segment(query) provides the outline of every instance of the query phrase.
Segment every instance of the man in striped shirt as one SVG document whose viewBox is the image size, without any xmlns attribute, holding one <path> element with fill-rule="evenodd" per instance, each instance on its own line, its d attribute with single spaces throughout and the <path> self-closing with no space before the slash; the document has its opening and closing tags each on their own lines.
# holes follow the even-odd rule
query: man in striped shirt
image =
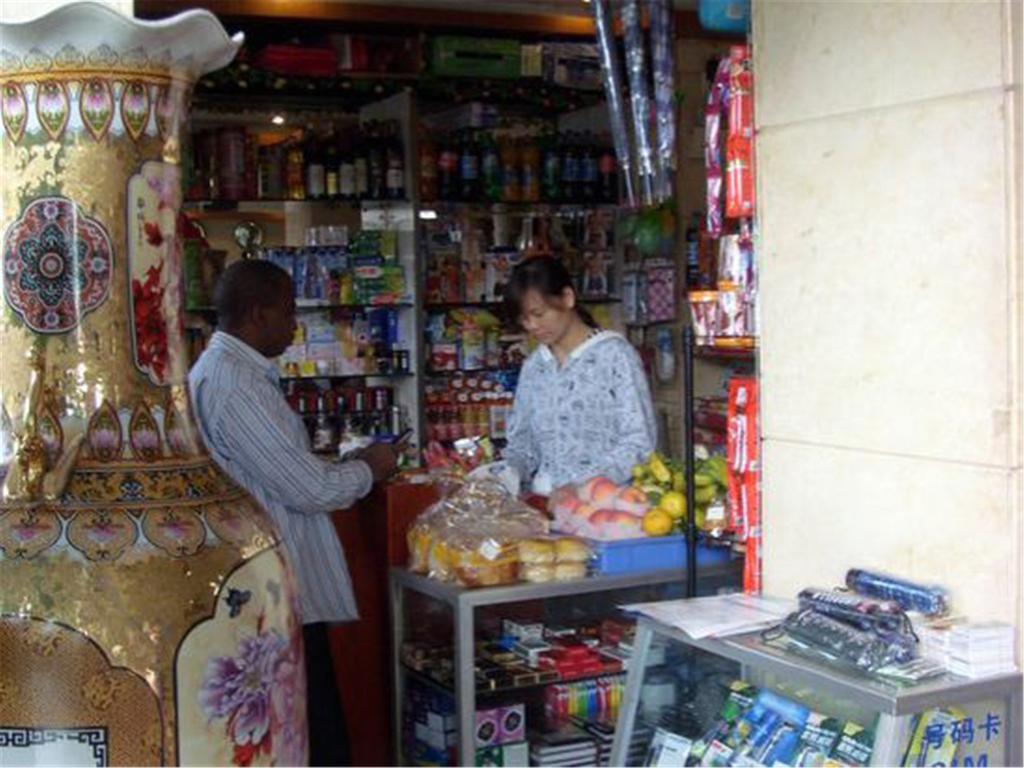
<svg viewBox="0 0 1024 768">
<path fill-rule="evenodd" d="M 271 361 L 291 344 L 296 326 L 292 279 L 285 271 L 266 261 L 241 261 L 229 266 L 218 283 L 215 298 L 219 327 L 189 375 L 190 396 L 204 442 L 216 463 L 260 502 L 277 525 L 299 583 L 306 652 L 311 765 L 348 765 L 348 741 L 328 645 L 327 623 L 358 619 L 349 571 L 329 513 L 350 506 L 396 469 L 396 454 L 391 446 L 376 444 L 359 454 L 357 459 L 338 463 L 328 462 L 311 453 L 309 437 L 301 418 L 292 410 L 281 392 L 276 364 Z"/>
</svg>

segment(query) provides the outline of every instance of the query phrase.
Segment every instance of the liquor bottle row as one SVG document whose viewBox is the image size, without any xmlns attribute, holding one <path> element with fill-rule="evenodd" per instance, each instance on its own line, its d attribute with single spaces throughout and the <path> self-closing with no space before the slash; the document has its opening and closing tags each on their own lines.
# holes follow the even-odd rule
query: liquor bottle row
<svg viewBox="0 0 1024 768">
<path fill-rule="evenodd" d="M 309 199 L 362 200 L 404 199 L 406 195 L 404 150 L 397 121 L 380 121 L 342 128 L 331 126 L 325 131 L 317 131 L 311 126 L 284 139 L 265 143 L 261 135 L 237 126 L 200 131 L 193 136 L 188 197 L 193 200 L 305 200 Z"/>
<path fill-rule="evenodd" d="M 617 161 L 613 149 L 589 133 L 547 134 L 539 137 L 499 138 L 489 131 L 476 130 L 454 133 L 435 140 L 428 137 L 421 139 L 419 188 L 421 200 L 481 202 L 617 203 L 619 189 Z"/>
</svg>

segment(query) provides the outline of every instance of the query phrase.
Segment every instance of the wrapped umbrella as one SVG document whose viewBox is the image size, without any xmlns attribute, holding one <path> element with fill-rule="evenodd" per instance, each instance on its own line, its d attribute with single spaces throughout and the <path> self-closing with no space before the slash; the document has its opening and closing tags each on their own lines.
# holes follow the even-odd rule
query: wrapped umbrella
<svg viewBox="0 0 1024 768">
<path fill-rule="evenodd" d="M 676 165 L 675 141 L 676 137 L 672 16 L 669 11 L 668 0 L 648 0 L 650 12 L 650 32 L 651 36 L 657 146 L 656 151 L 656 177 L 655 198 L 657 202 L 663 202 L 672 196 Z"/>
<path fill-rule="evenodd" d="M 605 90 L 607 98 L 611 130 L 616 153 L 624 182 L 627 202 L 631 206 L 635 206 L 637 201 L 633 186 L 631 153 L 622 102 L 622 80 L 619 69 L 612 23 L 605 0 L 594 0 L 593 7 Z"/>
<path fill-rule="evenodd" d="M 620 11 L 624 34 L 627 70 L 630 86 L 630 94 L 638 160 L 638 170 L 641 200 L 644 205 L 650 205 L 654 198 L 654 157 L 649 133 L 650 99 L 647 80 L 642 31 L 637 0 L 624 0 Z"/>
</svg>

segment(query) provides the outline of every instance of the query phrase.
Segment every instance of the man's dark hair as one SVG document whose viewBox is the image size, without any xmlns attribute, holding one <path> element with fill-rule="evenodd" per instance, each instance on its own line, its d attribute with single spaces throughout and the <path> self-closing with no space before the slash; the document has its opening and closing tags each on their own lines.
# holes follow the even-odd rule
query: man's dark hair
<svg viewBox="0 0 1024 768">
<path fill-rule="evenodd" d="M 241 260 L 230 265 L 223 273 L 217 283 L 214 295 L 214 301 L 218 316 L 218 322 L 225 328 L 237 327 L 245 321 L 247 311 L 253 306 L 267 307 L 285 301 L 292 289 L 291 277 L 285 270 L 270 262 L 262 260 Z"/>
</svg>

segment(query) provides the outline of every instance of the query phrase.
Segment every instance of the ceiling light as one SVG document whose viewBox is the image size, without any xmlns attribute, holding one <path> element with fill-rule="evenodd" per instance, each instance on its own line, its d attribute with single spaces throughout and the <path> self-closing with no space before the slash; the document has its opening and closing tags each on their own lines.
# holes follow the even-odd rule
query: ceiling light
<svg viewBox="0 0 1024 768">
<path fill-rule="evenodd" d="M 282 125 L 286 122 L 284 116 L 280 114 L 276 114 L 271 118 L 271 122 L 275 125 Z"/>
<path fill-rule="evenodd" d="M 425 209 L 419 211 L 418 215 L 421 220 L 436 220 L 438 216 L 436 211 L 431 209 Z"/>
</svg>

